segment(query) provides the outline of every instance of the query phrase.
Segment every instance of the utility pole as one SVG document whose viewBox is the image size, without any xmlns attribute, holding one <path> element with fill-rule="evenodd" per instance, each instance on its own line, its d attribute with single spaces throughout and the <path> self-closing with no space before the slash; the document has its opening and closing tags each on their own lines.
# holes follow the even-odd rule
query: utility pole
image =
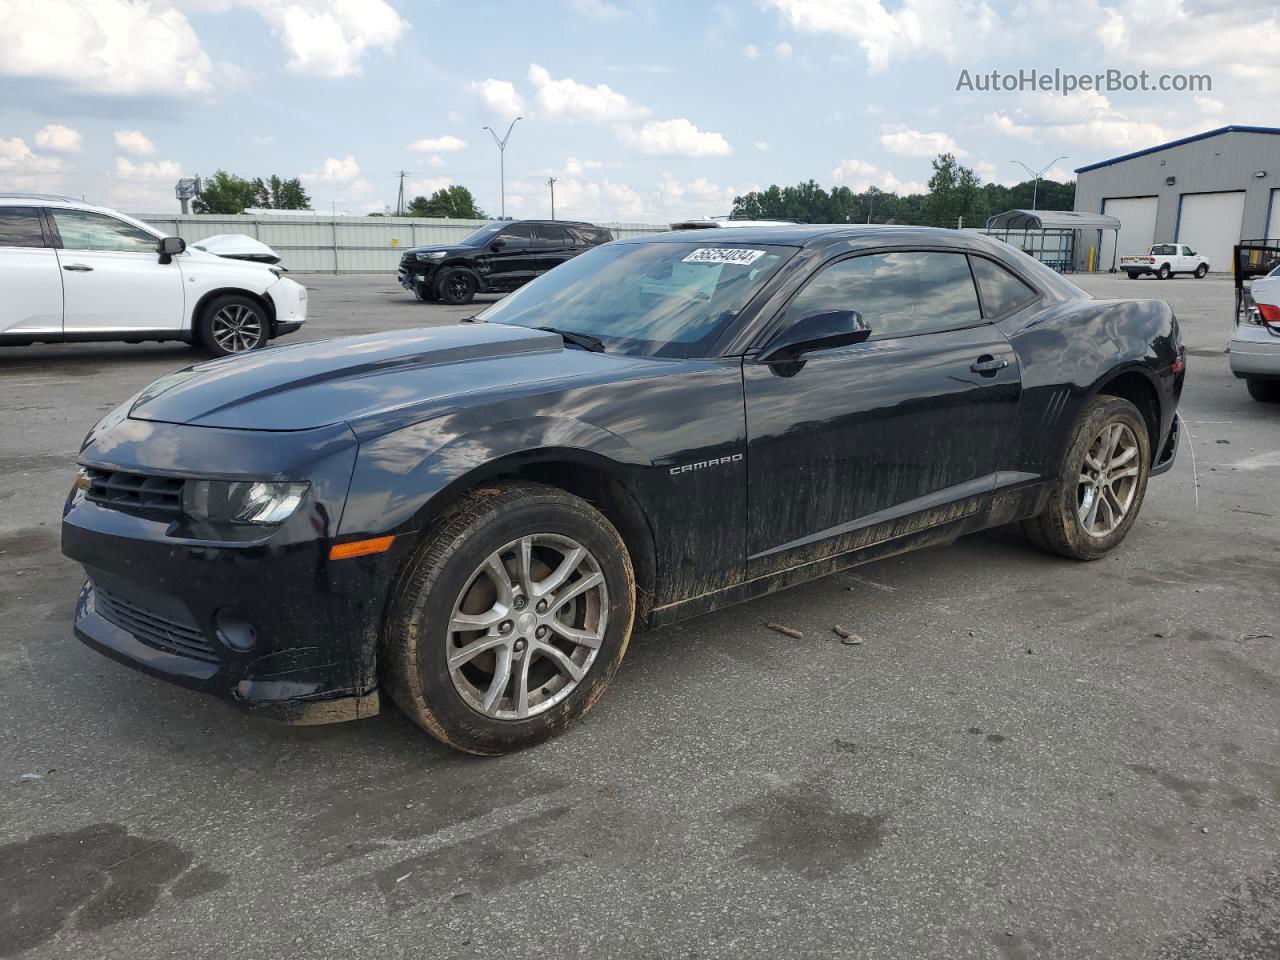
<svg viewBox="0 0 1280 960">
<path fill-rule="evenodd" d="M 408 173 L 402 170 L 398 172 L 399 182 L 399 188 L 396 209 L 396 216 L 404 216 L 404 181 Z"/>
<path fill-rule="evenodd" d="M 500 193 L 501 219 L 505 219 L 505 149 L 514 126 L 523 117 L 517 116 L 510 124 L 505 135 L 500 140 L 494 129 L 486 125 L 482 129 L 489 131 L 500 152 Z"/>
<path fill-rule="evenodd" d="M 1052 165 L 1060 160 L 1067 159 L 1067 156 L 1060 156 L 1051 161 L 1038 171 L 1033 170 L 1023 162 L 1018 160 L 1012 160 L 1010 161 L 1024 168 L 1033 179 L 1033 194 L 1032 211 L 1036 210 L 1037 206 L 1038 190 L 1038 185 L 1039 181 L 1043 175 Z"/>
<path fill-rule="evenodd" d="M 550 189 L 551 209 L 551 220 L 555 221 L 555 208 L 554 185 L 557 180 L 554 176 L 549 176 L 547 182 Z"/>
</svg>

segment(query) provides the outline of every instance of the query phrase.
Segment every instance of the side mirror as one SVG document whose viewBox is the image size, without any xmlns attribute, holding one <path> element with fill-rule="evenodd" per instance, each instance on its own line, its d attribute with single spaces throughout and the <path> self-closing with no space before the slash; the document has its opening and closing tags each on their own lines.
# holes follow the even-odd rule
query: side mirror
<svg viewBox="0 0 1280 960">
<path fill-rule="evenodd" d="M 489 248 L 494 252 L 499 252 L 505 246 L 505 242 L 501 239 L 495 239 L 490 243 Z"/>
<path fill-rule="evenodd" d="M 157 251 L 161 263 L 166 264 L 172 262 L 172 257 L 183 253 L 186 249 L 186 242 L 182 238 L 176 237 L 166 237 L 157 241 Z"/>
<path fill-rule="evenodd" d="M 859 312 L 851 310 L 837 310 L 807 316 L 780 332 L 765 348 L 760 357 L 763 363 L 782 363 L 794 361 L 806 353 L 861 343 L 869 338 L 872 330 Z"/>
</svg>

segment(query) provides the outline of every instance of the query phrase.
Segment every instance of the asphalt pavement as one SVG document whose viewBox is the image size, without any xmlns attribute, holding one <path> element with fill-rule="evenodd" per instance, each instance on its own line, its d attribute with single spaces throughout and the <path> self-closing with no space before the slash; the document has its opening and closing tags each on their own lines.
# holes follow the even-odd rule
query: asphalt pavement
<svg viewBox="0 0 1280 960">
<path fill-rule="evenodd" d="M 1226 279 L 1155 281 L 1099 276 L 1079 279 L 1094 295 L 1166 297 L 1180 316 L 1191 359 L 1182 410 L 1189 432 L 1173 471 L 1152 481 L 1140 519 L 1121 550 L 1087 565 L 1041 554 L 1008 528 L 854 570 L 636 638 L 615 683 L 585 722 L 563 737 L 516 756 L 483 760 L 451 753 L 393 710 L 356 724 L 296 729 L 244 716 L 218 701 L 135 674 L 75 641 L 70 624 L 82 573 L 58 552 L 58 519 L 80 440 L 97 417 L 149 381 L 199 358 L 184 345 L 66 345 L 0 350 L 0 958 L 544 957 L 1173 958 L 1275 958 L 1280 941 L 1280 406 L 1254 403 L 1226 367 L 1232 289 Z M 389 276 L 307 277 L 312 317 L 297 340 L 447 322 L 475 311 L 415 303 Z M 866 641 L 844 645 L 831 631 L 839 623 Z M 784 637 L 764 624 L 785 624 L 804 636 Z"/>
</svg>

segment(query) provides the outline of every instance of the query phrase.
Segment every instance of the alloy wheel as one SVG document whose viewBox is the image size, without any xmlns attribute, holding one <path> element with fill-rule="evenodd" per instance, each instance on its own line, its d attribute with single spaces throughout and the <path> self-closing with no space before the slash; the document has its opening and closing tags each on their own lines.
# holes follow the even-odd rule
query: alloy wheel
<svg viewBox="0 0 1280 960">
<path fill-rule="evenodd" d="M 216 344 L 227 353 L 241 353 L 254 349 L 262 339 L 262 323 L 256 312 L 243 304 L 231 303 L 219 309 L 212 319 L 211 334 Z"/>
<path fill-rule="evenodd" d="M 468 706 L 488 717 L 501 720 L 522 720 L 549 710 L 570 695 L 588 674 L 606 635 L 609 608 L 607 586 L 600 564 L 584 546 L 566 536 L 534 534 L 515 540 L 490 555 L 471 576 L 454 604 L 448 629 L 447 649 L 449 672 L 455 688 Z"/>
<path fill-rule="evenodd" d="M 1106 537 L 1120 526 L 1132 506 L 1138 486 L 1140 448 L 1136 437 L 1127 424 L 1113 422 L 1103 427 L 1086 451 L 1078 483 L 1078 516 L 1082 527 L 1087 534 L 1096 538 Z"/>
</svg>

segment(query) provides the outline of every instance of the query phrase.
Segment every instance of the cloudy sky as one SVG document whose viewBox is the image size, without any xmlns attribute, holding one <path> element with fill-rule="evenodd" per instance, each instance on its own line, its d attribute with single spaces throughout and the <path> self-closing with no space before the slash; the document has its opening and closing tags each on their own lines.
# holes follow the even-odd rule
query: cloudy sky
<svg viewBox="0 0 1280 960">
<path fill-rule="evenodd" d="M 0 188 L 67 192 L 135 212 L 175 211 L 174 180 L 223 168 L 244 176 L 301 175 L 317 207 L 360 213 L 394 203 L 400 169 L 414 194 L 461 182 L 492 215 L 499 209 L 497 151 L 483 125 L 500 129 L 521 114 L 507 150 L 507 213 L 519 217 L 548 215 L 547 176 L 556 176 L 557 215 L 603 220 L 655 221 L 728 212 L 735 192 L 805 180 L 905 191 L 921 190 L 934 154 L 949 149 L 990 182 L 1026 179 L 1014 158 L 1037 168 L 1064 154 L 1047 175 L 1065 180 L 1073 167 L 1229 123 L 1280 125 L 1280 16 L 1274 3 L 1255 0 L 1078 0 L 1070 4 L 979 0 L 472 0 L 0 0 Z M 1082 74 L 1106 71 L 1210 74 L 1211 92 L 956 92 L 959 75 L 1055 68 Z"/>
</svg>

